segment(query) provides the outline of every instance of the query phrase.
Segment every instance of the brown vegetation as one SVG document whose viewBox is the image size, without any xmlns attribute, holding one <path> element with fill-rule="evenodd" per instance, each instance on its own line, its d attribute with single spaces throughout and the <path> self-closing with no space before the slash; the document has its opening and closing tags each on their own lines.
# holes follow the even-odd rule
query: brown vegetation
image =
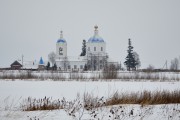
<svg viewBox="0 0 180 120">
<path fill-rule="evenodd" d="M 11 80 L 18 79 L 25 80 L 29 79 L 42 80 L 46 80 L 48 79 L 56 81 L 73 80 L 81 81 L 88 80 L 96 81 L 101 80 L 115 80 L 130 81 L 128 80 L 143 81 L 147 80 L 154 81 L 178 81 L 180 80 L 180 76 L 179 73 L 174 73 L 152 72 L 120 72 L 116 70 L 115 66 L 111 65 L 108 66 L 108 67 L 101 72 L 89 72 L 69 72 L 51 71 L 46 71 L 40 72 L 42 71 L 36 72 L 38 71 L 34 72 L 30 70 L 24 71 L 18 70 L 20 71 L 1 71 L 0 74 L 0 79 L 13 79 Z"/>
<path fill-rule="evenodd" d="M 78 111 L 80 108 L 88 110 L 92 110 L 95 108 L 106 106 L 116 105 L 123 104 L 136 104 L 147 105 L 166 104 L 175 104 L 180 103 L 180 90 L 175 90 L 177 91 L 153 91 L 155 92 L 147 91 L 139 92 L 125 93 L 121 93 L 115 92 L 110 98 L 106 99 L 103 97 L 99 98 L 94 96 L 87 93 L 85 93 L 83 98 L 83 102 L 80 101 L 80 96 L 78 95 L 76 99 L 72 101 L 66 101 L 65 98 L 56 100 L 51 100 L 53 99 L 49 97 L 49 98 L 46 97 L 42 99 L 33 99 L 30 97 L 27 98 L 29 99 L 25 99 L 24 102 L 21 107 L 25 111 L 45 110 L 64 109 L 72 114 L 74 111 Z"/>
<path fill-rule="evenodd" d="M 42 99 L 34 99 L 30 97 L 27 98 L 29 99 L 25 99 L 23 105 L 21 106 L 24 112 L 25 111 L 29 111 L 44 110 L 48 110 L 61 109 L 63 108 L 63 104 L 62 103 L 59 99 L 57 100 L 52 100 L 52 98 L 48 97 L 50 98 L 45 97 Z"/>
<path fill-rule="evenodd" d="M 177 91 L 171 91 L 173 92 L 167 91 L 157 91 L 153 92 L 149 91 L 144 91 L 140 93 L 139 92 L 129 93 L 125 93 L 119 94 L 118 92 L 114 93 L 114 94 L 111 98 L 106 101 L 106 105 L 110 105 L 125 104 L 135 104 L 148 105 L 163 104 L 167 104 L 180 103 L 180 90 L 175 90 Z"/>
</svg>

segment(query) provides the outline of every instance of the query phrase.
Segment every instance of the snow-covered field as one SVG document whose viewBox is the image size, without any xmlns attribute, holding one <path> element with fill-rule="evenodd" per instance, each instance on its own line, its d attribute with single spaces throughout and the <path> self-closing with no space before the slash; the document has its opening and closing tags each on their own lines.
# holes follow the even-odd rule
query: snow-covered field
<svg viewBox="0 0 180 120">
<path fill-rule="evenodd" d="M 92 111 L 88 111 L 81 109 L 75 113 L 76 117 L 69 116 L 65 110 L 39 111 L 30 111 L 32 112 L 22 111 L 19 107 L 23 100 L 30 96 L 30 97 L 39 99 L 40 98 L 44 98 L 45 96 L 50 97 L 54 99 L 58 99 L 58 98 L 62 99 L 63 97 L 67 100 L 72 100 L 76 99 L 78 93 L 82 99 L 84 93 L 89 93 L 96 97 L 96 96 L 100 97 L 104 96 L 106 98 L 111 97 L 111 95 L 117 91 L 120 93 L 123 92 L 131 92 L 149 90 L 149 91 L 166 90 L 172 91 L 176 90 L 180 90 L 180 82 L 138 82 L 112 81 L 106 82 L 108 81 L 89 81 L 85 82 L 79 81 L 24 81 L 20 80 L 10 81 L 0 80 L 0 120 L 30 120 L 30 119 L 34 120 L 38 118 L 41 120 L 58 120 L 79 119 L 82 114 L 81 119 L 114 119 L 115 117 L 119 119 L 147 119 L 151 120 L 156 119 L 168 119 L 166 120 L 172 119 L 176 120 L 180 119 L 180 104 L 162 105 L 156 105 L 146 106 L 142 107 L 141 105 L 120 105 L 104 107 L 95 109 L 95 113 Z M 112 109 L 115 112 L 112 115 Z M 133 109 L 133 114 L 130 113 Z"/>
<path fill-rule="evenodd" d="M 105 108 L 96 109 L 95 113 L 94 115 L 93 111 L 82 111 L 75 113 L 76 117 L 69 116 L 64 110 L 43 111 L 33 111 L 29 112 L 19 111 L 2 111 L 0 112 L 0 116 L 1 120 L 79 120 L 79 118 L 82 120 L 179 120 L 180 118 L 180 105 L 177 105 L 174 104 L 170 105 L 153 105 L 141 107 L 140 105 L 123 105 L 113 106 L 109 106 Z M 116 112 L 113 115 L 110 111 L 112 110 Z M 133 110 L 133 114 L 131 114 L 131 110 Z M 82 113 L 82 118 L 81 116 Z M 95 117 L 93 116 L 96 115 Z"/>
<path fill-rule="evenodd" d="M 72 80 L 93 80 L 105 80 L 104 76 L 102 72 L 103 71 L 95 71 L 77 72 L 72 72 L 54 71 L 35 71 L 17 70 L 7 70 L 9 71 L 4 70 L 2 71 L 0 71 L 0 79 L 27 79 L 46 80 L 53 80 L 57 81 Z M 180 76 L 179 72 L 134 72 L 122 71 L 118 71 L 117 74 L 116 78 L 113 79 L 124 81 L 131 80 L 142 81 L 146 80 L 147 81 L 180 81 Z"/>
</svg>

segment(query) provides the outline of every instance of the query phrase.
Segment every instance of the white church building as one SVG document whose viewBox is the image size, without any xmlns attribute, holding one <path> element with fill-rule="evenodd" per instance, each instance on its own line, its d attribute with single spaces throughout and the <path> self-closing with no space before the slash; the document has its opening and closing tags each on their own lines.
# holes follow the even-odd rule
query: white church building
<svg viewBox="0 0 180 120">
<path fill-rule="evenodd" d="M 86 42 L 86 54 L 85 56 L 81 56 L 73 57 L 67 55 L 67 42 L 64 38 L 63 36 L 63 32 L 61 30 L 60 37 L 56 43 L 56 62 L 57 68 L 58 70 L 73 71 L 82 71 L 86 66 L 86 69 L 91 70 L 102 70 L 106 65 L 110 64 L 114 64 L 118 65 L 118 62 L 114 62 L 110 61 L 110 60 L 107 53 L 106 52 L 106 43 L 103 38 L 100 37 L 98 33 L 98 26 L 95 26 L 94 35 L 87 41 Z"/>
</svg>

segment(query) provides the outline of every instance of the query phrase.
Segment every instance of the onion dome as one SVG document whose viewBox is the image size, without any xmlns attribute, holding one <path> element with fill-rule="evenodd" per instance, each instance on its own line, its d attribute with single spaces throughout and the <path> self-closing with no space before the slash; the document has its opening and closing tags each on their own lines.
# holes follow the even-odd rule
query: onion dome
<svg viewBox="0 0 180 120">
<path fill-rule="evenodd" d="M 63 37 L 63 31 L 60 31 L 60 37 L 57 41 L 57 43 L 66 43 L 66 41 Z"/>
<path fill-rule="evenodd" d="M 98 34 L 98 26 L 97 25 L 93 28 L 95 28 L 94 35 L 95 36 L 93 36 L 90 38 L 89 38 L 88 42 L 95 43 L 104 42 L 103 38 L 101 38 Z"/>
</svg>

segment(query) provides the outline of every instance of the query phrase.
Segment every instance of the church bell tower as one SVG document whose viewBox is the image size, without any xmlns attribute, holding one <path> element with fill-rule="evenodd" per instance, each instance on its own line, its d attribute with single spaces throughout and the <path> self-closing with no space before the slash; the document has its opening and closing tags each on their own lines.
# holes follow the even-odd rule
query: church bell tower
<svg viewBox="0 0 180 120">
<path fill-rule="evenodd" d="M 56 46 L 56 55 L 57 59 L 59 59 L 67 57 L 67 43 L 65 39 L 63 37 L 63 31 L 60 31 L 60 37 L 57 41 Z"/>
</svg>

